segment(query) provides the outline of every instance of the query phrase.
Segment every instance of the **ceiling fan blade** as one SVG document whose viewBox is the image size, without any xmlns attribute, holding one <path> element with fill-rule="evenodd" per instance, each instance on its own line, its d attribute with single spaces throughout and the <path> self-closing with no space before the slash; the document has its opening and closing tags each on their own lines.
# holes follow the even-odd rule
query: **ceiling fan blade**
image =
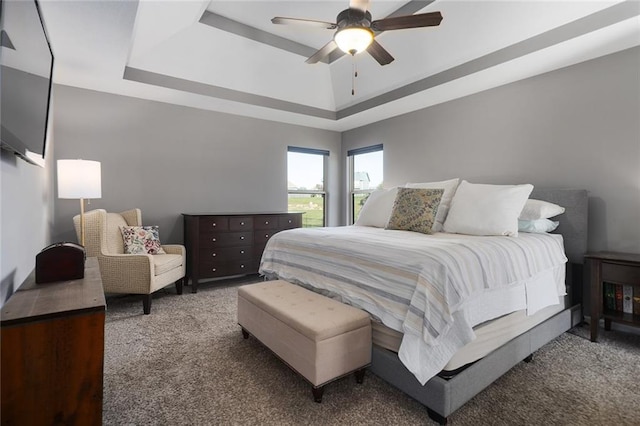
<svg viewBox="0 0 640 426">
<path fill-rule="evenodd" d="M 370 1 L 368 0 L 350 0 L 349 7 L 350 8 L 358 9 L 363 11 L 367 11 L 369 9 L 369 5 Z"/>
<path fill-rule="evenodd" d="M 315 54 L 308 58 L 305 62 L 309 64 L 313 64 L 318 62 L 328 55 L 338 47 L 334 40 L 332 40 L 329 42 L 319 50 Z"/>
<path fill-rule="evenodd" d="M 367 49 L 367 52 L 381 65 L 386 65 L 394 61 L 394 59 L 387 50 L 383 47 L 374 39 Z"/>
<path fill-rule="evenodd" d="M 420 14 L 394 17 L 373 21 L 371 24 L 371 28 L 375 31 L 383 31 L 433 26 L 438 26 L 442 20 L 442 16 L 440 12 L 432 12 Z"/>
<path fill-rule="evenodd" d="M 310 27 L 329 29 L 333 29 L 337 28 L 337 24 L 329 22 L 313 20 L 305 19 L 294 18 L 280 17 L 275 17 L 270 21 L 274 24 L 293 25 L 302 25 Z"/>
</svg>

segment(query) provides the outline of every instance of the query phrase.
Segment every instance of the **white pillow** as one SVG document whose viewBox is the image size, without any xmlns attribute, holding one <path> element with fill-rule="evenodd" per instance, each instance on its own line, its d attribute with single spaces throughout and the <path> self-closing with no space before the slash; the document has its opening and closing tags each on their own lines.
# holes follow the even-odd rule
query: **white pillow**
<svg viewBox="0 0 640 426">
<path fill-rule="evenodd" d="M 536 233 L 546 233 L 551 232 L 559 226 L 559 222 L 547 219 L 527 220 L 522 220 L 518 219 L 518 228 L 519 232 Z"/>
<path fill-rule="evenodd" d="M 442 232 L 443 224 L 447 216 L 450 207 L 451 201 L 453 198 L 459 183 L 459 178 L 455 178 L 453 179 L 438 182 L 418 183 L 407 183 L 404 187 L 409 188 L 436 189 L 442 189 L 444 190 L 432 229 L 433 232 Z"/>
<path fill-rule="evenodd" d="M 531 184 L 515 185 L 503 185 L 473 184 L 463 180 L 458 187 L 451 204 L 449 212 L 443 227 L 445 232 L 475 235 L 491 235 L 518 236 L 518 217 L 533 188 Z"/>
<path fill-rule="evenodd" d="M 565 208 L 549 202 L 533 199 L 528 199 L 519 217 L 520 220 L 530 220 L 547 219 L 556 216 L 565 212 Z"/>
<path fill-rule="evenodd" d="M 397 187 L 385 190 L 376 190 L 371 193 L 363 206 L 355 223 L 355 225 L 362 226 L 370 226 L 374 227 L 385 228 L 387 224 L 392 211 L 397 193 Z"/>
</svg>

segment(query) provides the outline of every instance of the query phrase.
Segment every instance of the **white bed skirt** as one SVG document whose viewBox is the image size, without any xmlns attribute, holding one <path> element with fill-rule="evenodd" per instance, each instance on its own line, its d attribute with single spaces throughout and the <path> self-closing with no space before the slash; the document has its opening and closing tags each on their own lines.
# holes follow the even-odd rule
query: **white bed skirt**
<svg viewBox="0 0 640 426">
<path fill-rule="evenodd" d="M 561 311 L 565 308 L 562 296 L 566 294 L 565 287 L 565 267 L 558 267 L 551 271 L 541 273 L 528 281 L 516 284 L 507 288 L 492 290 L 473 300 L 468 307 L 469 323 L 476 324 L 473 329 L 475 339 L 456 352 L 444 367 L 443 371 L 454 371 L 487 355 L 512 339 L 536 326 Z M 373 344 L 398 353 L 402 339 L 403 334 L 386 326 L 379 321 L 373 320 Z M 556 288 L 558 296 L 553 304 L 543 303 L 546 298 L 543 294 L 545 288 Z M 501 303 L 487 303 L 488 299 L 501 299 Z M 484 318 L 496 318 L 492 320 L 481 322 Z M 541 303 L 545 306 L 540 308 Z"/>
</svg>

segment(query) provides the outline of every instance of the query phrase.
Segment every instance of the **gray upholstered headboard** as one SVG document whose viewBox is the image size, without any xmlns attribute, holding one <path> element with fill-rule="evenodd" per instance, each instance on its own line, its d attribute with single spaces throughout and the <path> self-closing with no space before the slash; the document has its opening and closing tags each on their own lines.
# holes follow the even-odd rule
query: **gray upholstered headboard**
<svg viewBox="0 0 640 426">
<path fill-rule="evenodd" d="M 548 201 L 559 205 L 565 207 L 565 213 L 555 217 L 552 220 L 561 222 L 555 232 L 563 235 L 566 255 L 571 263 L 583 264 L 583 257 L 587 250 L 588 222 L 588 195 L 586 190 L 562 189 L 539 189 L 535 188 L 529 198 Z"/>
</svg>

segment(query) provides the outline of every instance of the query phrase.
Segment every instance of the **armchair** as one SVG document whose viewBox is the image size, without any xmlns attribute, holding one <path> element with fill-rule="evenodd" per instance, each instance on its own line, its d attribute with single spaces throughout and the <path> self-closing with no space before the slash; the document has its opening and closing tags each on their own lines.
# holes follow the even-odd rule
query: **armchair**
<svg viewBox="0 0 640 426">
<path fill-rule="evenodd" d="M 85 213 L 85 248 L 87 256 L 98 258 L 104 290 L 105 293 L 143 294 L 143 314 L 150 314 L 152 293 L 175 282 L 177 293 L 182 295 L 182 290 L 186 267 L 185 247 L 181 245 L 165 245 L 161 246 L 167 254 L 125 254 L 123 238 L 119 226 L 142 226 L 141 209 L 134 209 L 119 213 L 108 213 L 101 208 Z M 73 219 L 75 229 L 79 239 L 80 231 L 80 216 L 76 215 Z"/>
</svg>

